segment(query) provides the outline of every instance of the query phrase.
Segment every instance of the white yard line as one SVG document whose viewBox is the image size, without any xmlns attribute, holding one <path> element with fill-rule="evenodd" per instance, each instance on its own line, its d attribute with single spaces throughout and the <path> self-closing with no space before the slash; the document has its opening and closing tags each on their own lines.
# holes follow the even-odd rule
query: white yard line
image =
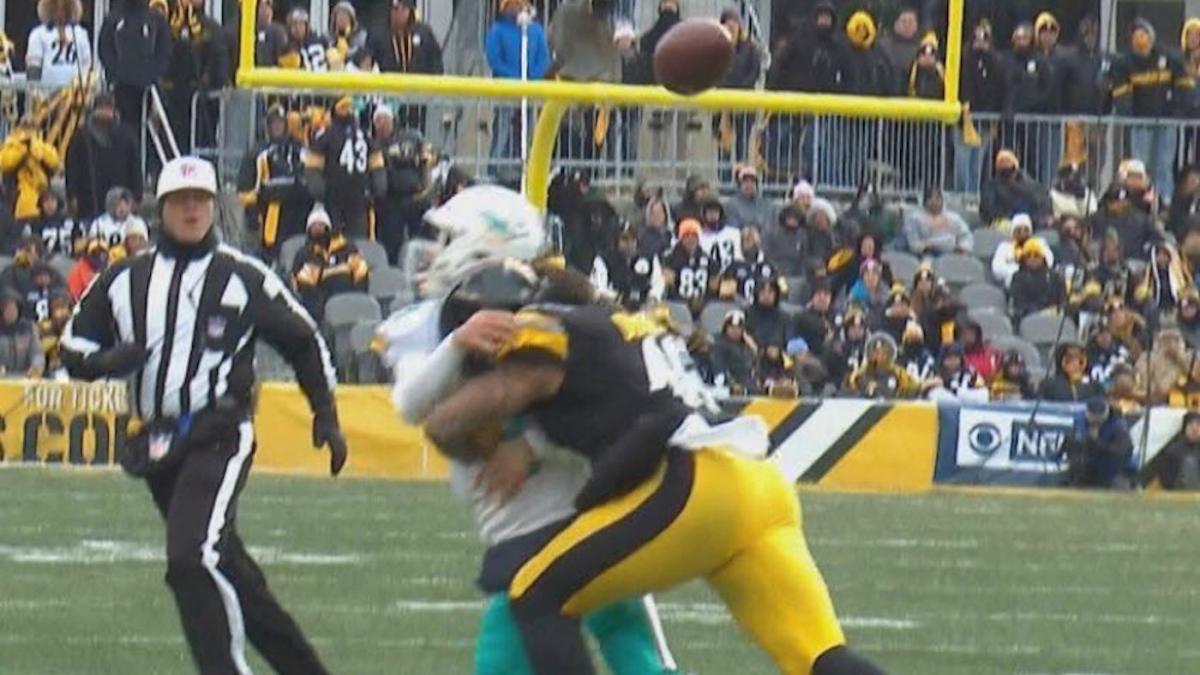
<svg viewBox="0 0 1200 675">
<path fill-rule="evenodd" d="M 0 545 L 0 559 L 16 563 L 39 564 L 98 564 L 135 562 L 158 563 L 165 562 L 165 554 L 161 545 L 141 542 L 84 539 L 71 546 L 38 547 Z M 363 563 L 368 556 L 355 553 L 329 554 L 325 553 L 285 551 L 274 547 L 250 547 L 250 553 L 259 562 L 265 564 L 284 564 L 314 566 L 355 565 Z"/>
<path fill-rule="evenodd" d="M 696 602 L 692 603 L 666 602 L 657 602 L 658 609 L 665 620 L 689 623 L 698 623 L 710 625 L 721 624 L 732 624 L 733 620 L 723 605 L 715 603 Z M 390 607 L 400 612 L 429 613 L 443 613 L 476 612 L 481 611 L 484 605 L 483 601 L 443 601 L 411 599 L 397 600 Z M 864 617 L 849 616 L 839 618 L 843 626 L 853 628 L 898 630 L 910 630 L 919 627 L 919 623 L 913 620 L 884 617 Z"/>
</svg>

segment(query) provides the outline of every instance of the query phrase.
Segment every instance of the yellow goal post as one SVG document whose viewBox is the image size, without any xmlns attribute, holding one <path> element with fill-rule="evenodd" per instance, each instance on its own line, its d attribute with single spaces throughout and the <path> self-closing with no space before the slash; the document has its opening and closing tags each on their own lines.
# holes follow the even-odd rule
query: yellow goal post
<svg viewBox="0 0 1200 675">
<path fill-rule="evenodd" d="M 953 123 L 960 117 L 959 88 L 964 0 L 949 0 L 945 58 L 945 95 L 942 101 L 906 98 L 888 98 L 750 90 L 713 89 L 690 98 L 672 93 L 662 87 L 555 81 L 520 81 L 446 75 L 416 75 L 391 73 L 313 72 L 255 65 L 256 3 L 241 2 L 238 86 L 245 89 L 282 90 L 292 89 L 312 93 L 356 93 L 421 94 L 461 98 L 541 99 L 544 103 L 533 132 L 523 183 L 527 198 L 542 211 L 546 208 L 553 152 L 560 124 L 569 107 L 576 104 L 631 105 L 659 105 L 685 109 L 757 111 L 785 114 L 815 114 Z"/>
</svg>

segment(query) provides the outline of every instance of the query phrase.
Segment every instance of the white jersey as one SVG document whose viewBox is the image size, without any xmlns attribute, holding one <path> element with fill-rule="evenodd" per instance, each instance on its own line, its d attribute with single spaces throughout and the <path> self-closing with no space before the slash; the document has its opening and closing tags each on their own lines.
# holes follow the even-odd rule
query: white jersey
<svg viewBox="0 0 1200 675">
<path fill-rule="evenodd" d="M 104 240 L 110 248 L 122 244 L 124 237 L 124 231 L 127 224 L 140 221 L 142 226 L 145 227 L 145 223 L 140 217 L 132 215 L 121 221 L 116 220 L 107 212 L 97 217 L 92 223 L 88 232 L 89 238 L 96 238 Z"/>
<path fill-rule="evenodd" d="M 41 68 L 41 82 L 50 89 L 62 88 L 81 75 L 85 75 L 92 65 L 92 52 L 87 30 L 78 24 L 72 24 L 62 27 L 45 24 L 39 24 L 30 32 L 26 57 L 26 69 Z"/>
<path fill-rule="evenodd" d="M 722 272 L 728 268 L 734 261 L 740 261 L 743 257 L 741 249 L 741 232 L 736 228 L 726 225 L 715 231 L 705 228 L 701 230 L 700 241 L 701 246 L 709 256 L 718 260 Z"/>
<path fill-rule="evenodd" d="M 455 493 L 472 504 L 480 536 L 487 546 L 492 546 L 573 516 L 575 512 L 573 500 L 589 476 L 589 468 L 585 458 L 551 446 L 538 426 L 531 424 L 524 435 L 539 457 L 537 467 L 526 480 L 520 492 L 502 505 L 485 498 L 483 490 L 475 485 L 481 465 L 451 461 L 450 484 Z M 387 348 L 384 358 L 396 374 L 392 400 L 402 409 L 407 388 L 424 378 L 429 358 L 442 341 L 438 321 L 441 303 L 437 301 L 426 301 L 403 309 L 391 316 L 379 329 L 379 335 L 386 340 Z"/>
</svg>

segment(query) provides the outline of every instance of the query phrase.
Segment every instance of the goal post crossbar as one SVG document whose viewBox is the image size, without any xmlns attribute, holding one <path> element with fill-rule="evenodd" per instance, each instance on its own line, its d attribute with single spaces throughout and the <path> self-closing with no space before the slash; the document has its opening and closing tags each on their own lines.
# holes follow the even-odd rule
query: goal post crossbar
<svg viewBox="0 0 1200 675">
<path fill-rule="evenodd" d="M 256 3 L 242 2 L 238 86 L 249 89 L 281 89 L 332 94 L 365 92 L 404 95 L 420 94 L 460 98 L 540 99 L 544 101 L 531 142 L 525 180 L 525 195 L 539 208 L 545 210 L 552 156 L 559 126 L 570 105 L 657 106 L 715 111 L 736 110 L 789 114 L 814 114 L 953 123 L 959 118 L 958 83 L 961 59 L 963 0 L 949 0 L 944 100 L 872 97 L 751 90 L 713 89 L 691 97 L 677 95 L 660 86 L 649 86 L 543 80 L 534 81 L 441 75 L 422 75 L 385 73 L 317 72 L 254 65 Z"/>
</svg>

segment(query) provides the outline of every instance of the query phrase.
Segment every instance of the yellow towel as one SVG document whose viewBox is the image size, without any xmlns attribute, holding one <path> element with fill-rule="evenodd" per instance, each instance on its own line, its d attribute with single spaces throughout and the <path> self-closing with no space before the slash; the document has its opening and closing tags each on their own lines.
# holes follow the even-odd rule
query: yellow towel
<svg viewBox="0 0 1200 675">
<path fill-rule="evenodd" d="M 609 117 L 609 110 L 603 106 L 597 106 L 595 125 L 593 135 L 593 142 L 595 146 L 600 147 L 604 145 L 610 122 Z"/>
<path fill-rule="evenodd" d="M 962 116 L 962 126 L 963 142 L 970 147 L 980 147 L 982 144 L 982 139 L 978 130 L 973 121 L 969 106 L 964 104 Z"/>
</svg>

